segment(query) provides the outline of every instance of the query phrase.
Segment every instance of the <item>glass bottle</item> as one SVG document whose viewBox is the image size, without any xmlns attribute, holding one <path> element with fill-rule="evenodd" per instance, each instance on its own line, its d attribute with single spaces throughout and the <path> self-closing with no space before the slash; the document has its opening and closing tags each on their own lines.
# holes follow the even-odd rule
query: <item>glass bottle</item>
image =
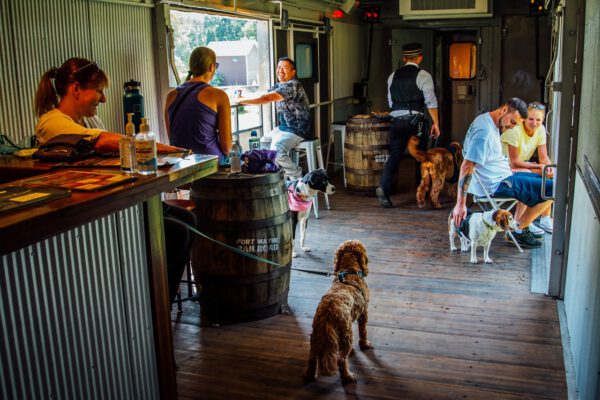
<svg viewBox="0 0 600 400">
<path fill-rule="evenodd" d="M 125 135 L 119 139 L 119 150 L 121 169 L 122 172 L 128 174 L 132 174 L 136 172 L 135 137 L 135 127 L 133 123 L 133 113 L 127 113 L 127 123 L 125 126 Z"/>
</svg>

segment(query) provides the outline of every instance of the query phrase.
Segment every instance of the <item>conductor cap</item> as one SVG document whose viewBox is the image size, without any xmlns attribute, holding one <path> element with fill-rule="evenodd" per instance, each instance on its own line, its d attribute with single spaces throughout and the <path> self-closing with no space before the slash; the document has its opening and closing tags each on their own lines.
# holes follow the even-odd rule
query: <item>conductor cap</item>
<svg viewBox="0 0 600 400">
<path fill-rule="evenodd" d="M 407 44 L 402 47 L 403 55 L 403 56 L 408 57 L 413 56 L 417 56 L 422 54 L 422 45 L 419 43 L 410 43 L 408 44 Z"/>
</svg>

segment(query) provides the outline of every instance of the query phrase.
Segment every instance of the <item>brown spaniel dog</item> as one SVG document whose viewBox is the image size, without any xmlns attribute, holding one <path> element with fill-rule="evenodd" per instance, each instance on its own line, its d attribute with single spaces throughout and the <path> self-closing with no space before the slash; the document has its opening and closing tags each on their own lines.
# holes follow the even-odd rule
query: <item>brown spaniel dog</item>
<svg viewBox="0 0 600 400">
<path fill-rule="evenodd" d="M 426 152 L 418 149 L 419 139 L 417 136 L 412 136 L 409 140 L 407 148 L 412 157 L 421 163 L 421 182 L 417 190 L 416 196 L 418 207 L 421 208 L 426 205 L 426 198 L 428 191 L 432 207 L 438 209 L 443 207 L 439 202 L 439 196 L 445 185 L 448 184 L 448 194 L 453 197 L 456 197 L 456 182 L 458 179 L 458 172 L 463 159 L 462 154 L 462 147 L 459 142 L 452 142 L 449 149 L 438 147 L 430 149 Z"/>
</svg>

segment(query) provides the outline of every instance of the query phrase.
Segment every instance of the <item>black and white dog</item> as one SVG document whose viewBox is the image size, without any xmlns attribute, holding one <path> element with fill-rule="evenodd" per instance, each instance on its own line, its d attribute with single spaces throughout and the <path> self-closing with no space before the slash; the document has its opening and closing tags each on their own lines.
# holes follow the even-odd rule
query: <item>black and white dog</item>
<svg viewBox="0 0 600 400">
<path fill-rule="evenodd" d="M 317 169 L 308 173 L 300 179 L 286 181 L 289 206 L 292 213 L 293 232 L 292 249 L 292 257 L 297 257 L 297 253 L 294 250 L 294 244 L 296 228 L 300 222 L 300 243 L 301 249 L 305 252 L 309 252 L 310 248 L 304 246 L 307 223 L 315 196 L 320 192 L 325 193 L 329 195 L 335 193 L 335 187 L 329 183 L 329 178 L 325 170 L 321 169 Z"/>
</svg>

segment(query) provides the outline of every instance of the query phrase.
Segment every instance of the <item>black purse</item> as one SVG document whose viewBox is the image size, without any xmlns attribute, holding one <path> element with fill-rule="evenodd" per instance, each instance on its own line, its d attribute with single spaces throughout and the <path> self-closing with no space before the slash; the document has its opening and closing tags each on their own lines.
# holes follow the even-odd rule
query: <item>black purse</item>
<svg viewBox="0 0 600 400">
<path fill-rule="evenodd" d="M 95 140 L 87 140 L 92 136 L 83 134 L 61 134 L 54 137 L 41 146 L 32 156 L 42 161 L 65 162 L 77 161 L 90 156 L 94 154 L 94 148 Z"/>
</svg>

